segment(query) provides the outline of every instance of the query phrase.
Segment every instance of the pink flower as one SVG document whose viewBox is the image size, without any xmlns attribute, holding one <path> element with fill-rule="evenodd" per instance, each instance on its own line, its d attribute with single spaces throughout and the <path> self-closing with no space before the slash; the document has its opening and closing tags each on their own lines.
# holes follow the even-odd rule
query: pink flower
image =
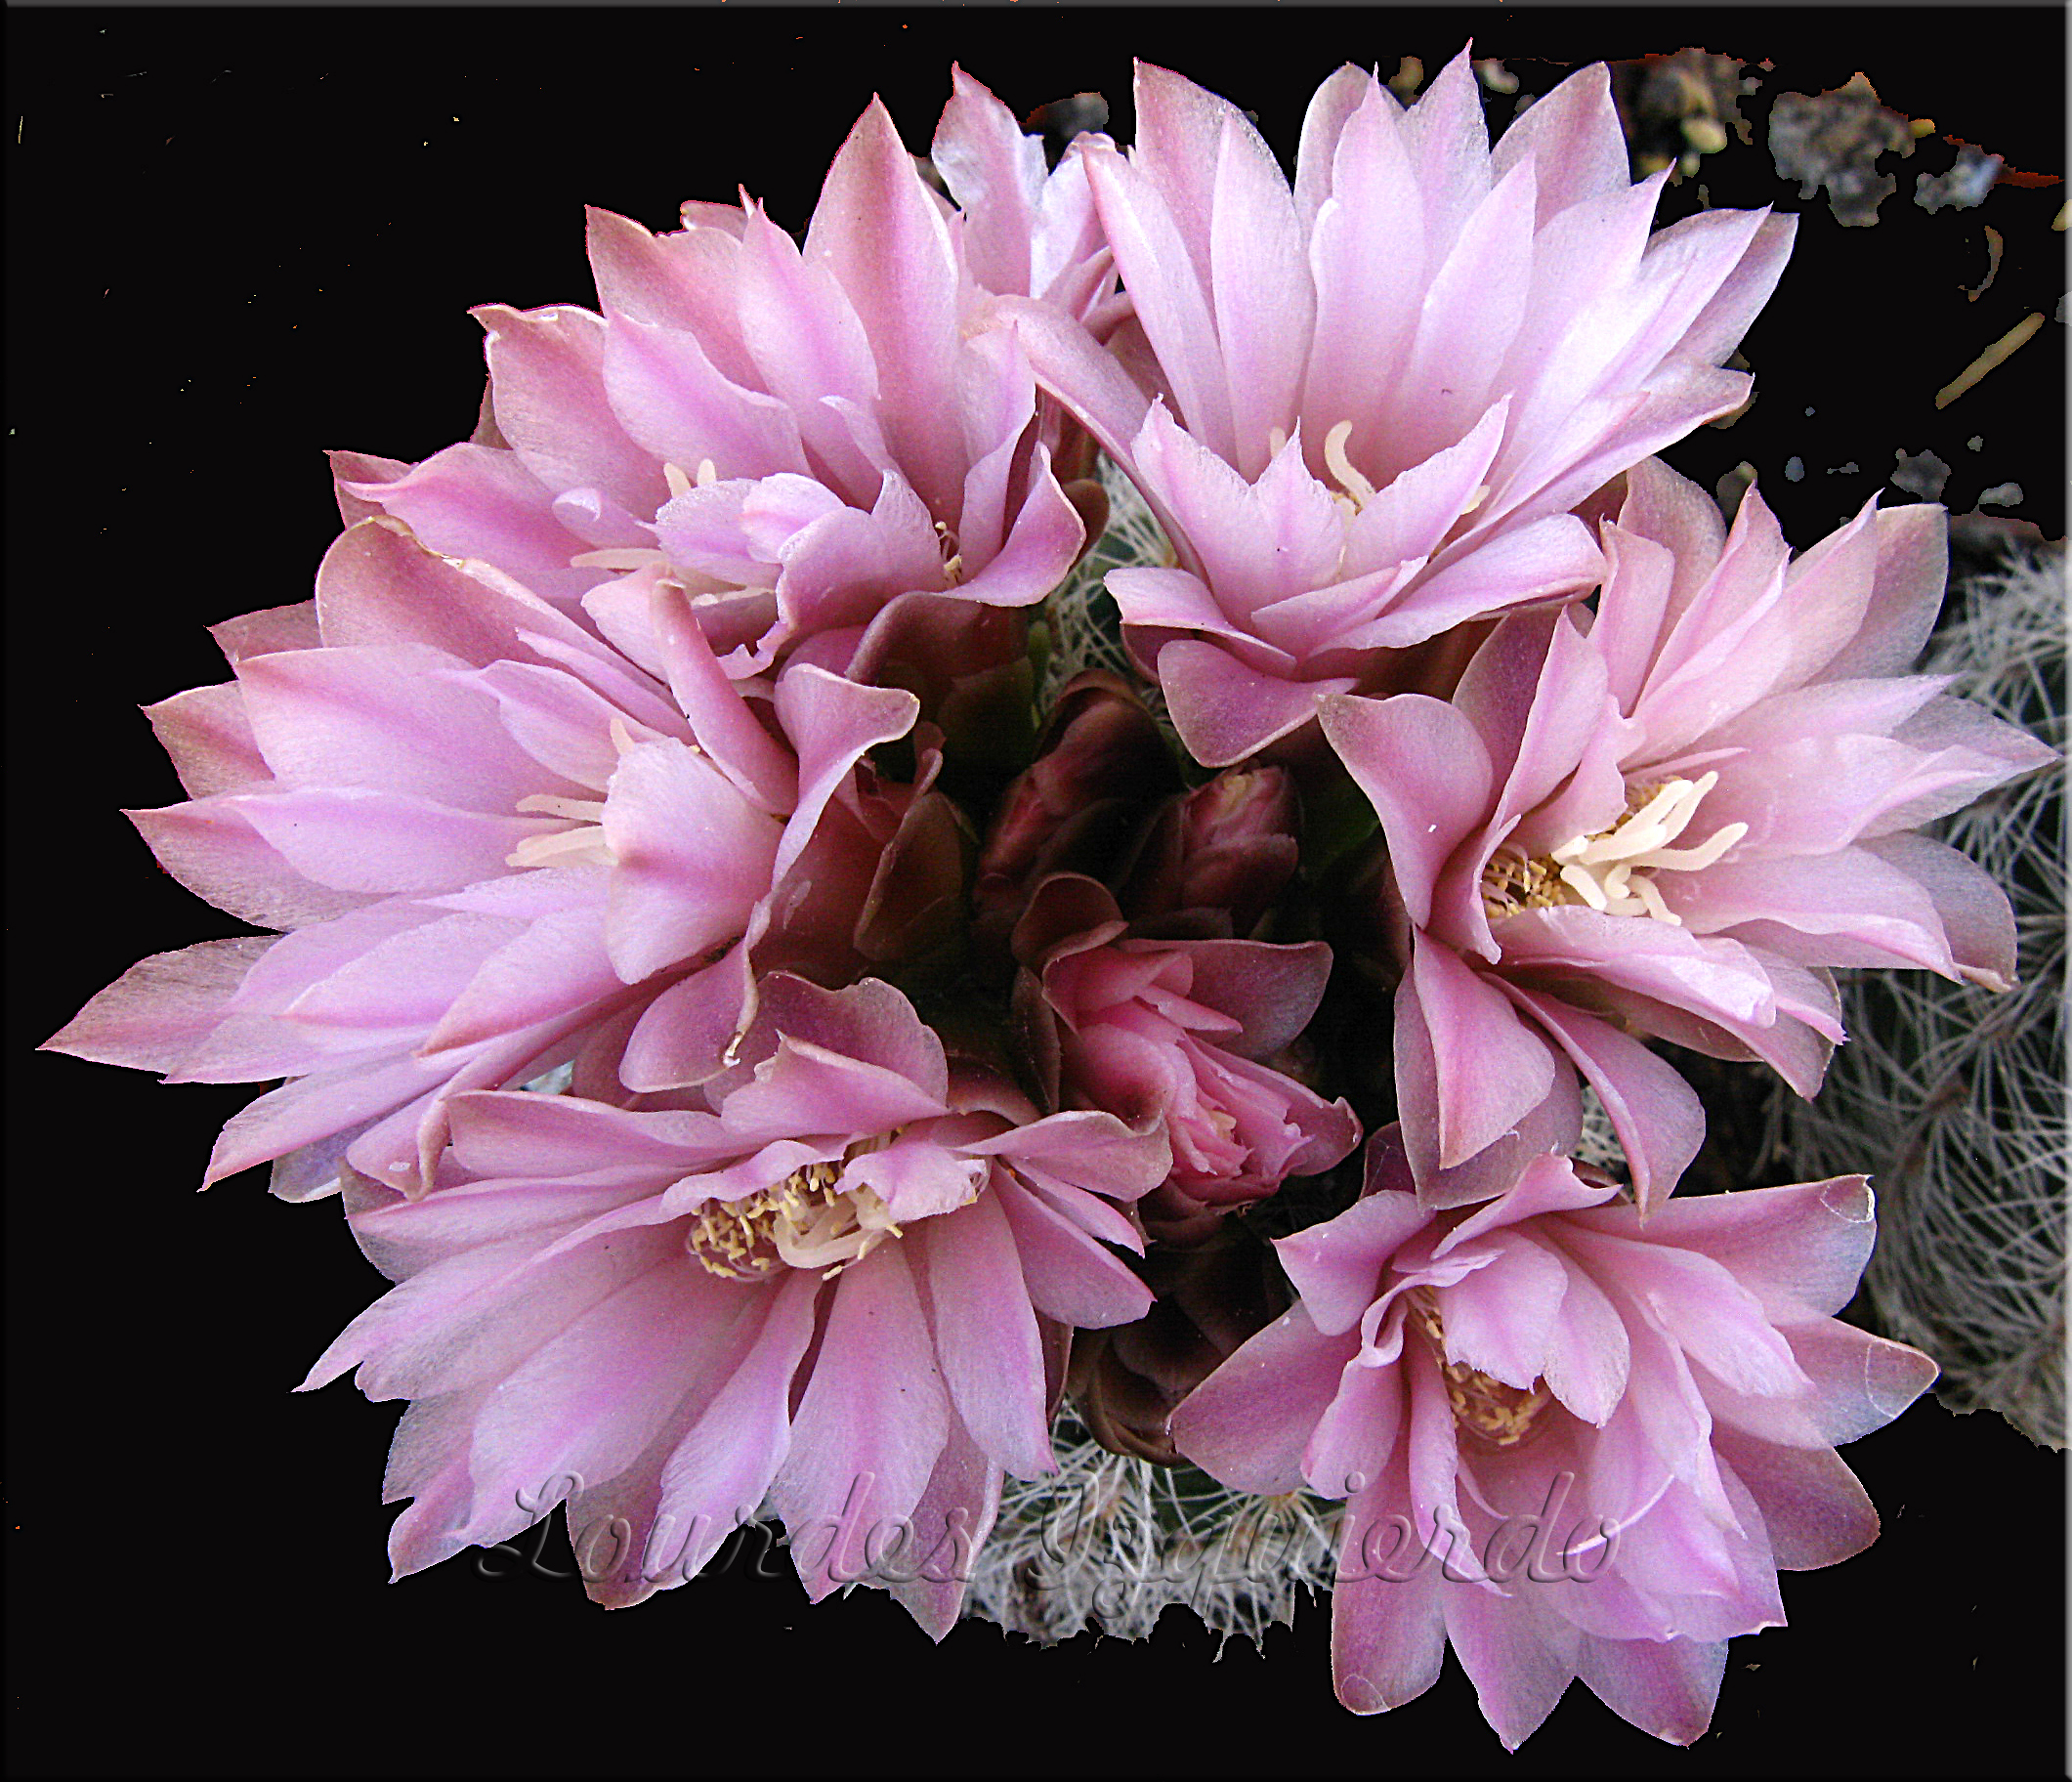
<svg viewBox="0 0 2072 1782">
<path fill-rule="evenodd" d="M 1016 608 L 1037 601 L 1067 573 L 1084 538 L 1080 518 L 1049 467 L 1063 416 L 1038 410 L 1032 375 L 1010 336 L 974 326 L 987 277 L 1088 316 L 1111 277 L 1078 171 L 1044 182 L 1039 151 L 993 96 L 961 74 L 937 146 L 974 213 L 958 219 L 922 181 L 882 105 L 872 102 L 832 164 L 802 249 L 756 205 L 685 204 L 683 231 L 660 236 L 607 211 L 590 212 L 589 252 L 603 309 L 482 307 L 490 378 L 484 432 L 414 466 L 355 453 L 334 454 L 348 519 L 386 511 L 441 554 L 488 561 L 566 609 L 580 601 L 608 635 L 642 625 L 649 581 L 662 575 L 680 584 L 730 675 L 758 674 L 810 646 L 814 660 L 858 679 L 885 679 L 888 659 L 940 654 L 947 624 L 974 633 L 974 647 L 1019 649 L 971 605 Z M 902 628 L 919 618 L 927 636 L 902 642 Z"/>
<path fill-rule="evenodd" d="M 1595 610 L 1507 618 L 1479 649 L 1451 698 L 1327 696 L 1319 705 L 1324 732 L 1379 813 L 1405 937 L 1394 1051 L 1405 1139 L 1419 1184 L 1435 1206 L 1486 1197 L 1514 1177 L 1520 1158 L 1566 1143 L 1580 1071 L 1601 1097 L 1626 1147 L 1643 1207 L 1667 1194 L 1702 1136 L 1696 1098 L 1633 1032 L 1722 1057 L 1767 1061 L 1802 1095 L 1811 1095 L 1842 1032 L 1827 966 L 1911 965 L 2004 987 L 2012 974 L 2012 917 L 2001 889 L 1954 850 L 1909 831 L 2054 756 L 2042 744 L 1905 670 L 1926 637 L 1945 585 L 1941 509 L 1866 510 L 1795 562 L 1762 499 L 1751 490 L 1729 534 L 1706 493 L 1653 461 L 1635 468 L 1618 521 L 1603 530 L 1610 570 Z"/>
<path fill-rule="evenodd" d="M 791 963 L 832 979 L 940 939 L 959 820 L 930 785 L 939 758 L 910 684 L 943 722 L 980 728 L 1024 639 L 1011 608 L 1038 600 L 1072 565 L 1083 529 L 1048 465 L 1062 416 L 1045 411 L 1012 339 L 969 331 L 982 275 L 1091 317 L 1110 278 L 1079 174 L 1041 181 L 1005 107 L 962 75 L 938 140 L 976 209 L 959 221 L 921 181 L 881 106 L 872 105 L 833 163 L 803 253 L 754 206 L 687 205 L 685 231 L 659 239 L 622 218 L 593 212 L 590 248 L 605 311 L 484 309 L 491 378 L 479 436 L 416 465 L 336 453 L 345 532 L 324 561 L 316 601 L 218 628 L 239 679 L 152 708 L 194 802 L 136 817 L 168 871 L 233 914 L 290 935 L 215 943 L 146 960 L 52 1041 L 63 1050 L 203 1081 L 291 1080 L 230 1123 L 208 1179 L 277 1157 L 276 1188 L 297 1198 L 334 1186 L 338 1160 L 395 1185 L 428 1178 L 452 1093 L 514 1084 L 572 1060 L 590 1091 L 614 1096 L 699 1081 L 753 1013 L 753 971 Z M 862 757 L 911 732 L 922 771 L 912 787 L 884 787 Z"/>
<path fill-rule="evenodd" d="M 1661 177 L 1629 186 L 1627 151 L 1602 65 L 1581 71 L 1540 101 L 1491 148 L 1466 50 L 1408 110 L 1371 75 L 1347 66 L 1326 80 L 1308 108 L 1292 191 L 1258 133 L 1235 107 L 1164 69 L 1138 64 L 1136 147 L 1126 156 L 1097 142 L 1079 152 L 1138 325 L 1103 353 L 1084 330 L 1036 304 L 1004 303 L 1041 379 L 1079 416 L 1145 493 L 1180 552 L 1178 567 L 1121 570 L 1108 578 L 1138 658 L 1156 672 L 1187 747 L 1208 766 L 1231 764 L 1308 724 L 1317 693 L 1374 687 L 1387 653 L 1419 643 L 1461 621 L 1586 589 L 1599 574 L 1589 530 L 1568 511 L 1629 465 L 1744 400 L 1749 379 L 1719 368 L 1777 281 L 1794 225 L 1756 212 L 1711 211 L 1649 236 Z"/>
<path fill-rule="evenodd" d="M 1686 1745 L 1707 1728 L 1731 1635 L 1784 1623 L 1776 1572 L 1831 1565 L 1875 1540 L 1878 1515 L 1834 1447 L 1889 1422 L 1935 1375 L 1926 1356 L 1838 1322 L 1873 1244 L 1872 1200 L 1862 1177 L 1680 1200 L 1647 1217 L 1551 1154 L 1532 1160 L 1503 1196 L 1468 1212 L 1432 1213 L 1419 1206 L 1393 1130 L 1373 1142 L 1368 1194 L 1340 1216 L 1278 1242 L 1300 1303 L 1231 1357 L 1173 1415 L 1177 1447 L 1233 1487 L 1271 1494 L 1308 1486 L 1347 1502 L 1332 1606 L 1332 1657 L 1338 1699 L 1358 1714 L 1402 1705 L 1434 1682 L 1450 1641 L 1502 1743 L 1515 1749 L 1578 1676 L 1619 1715 L 1659 1737 Z"/>
<path fill-rule="evenodd" d="M 297 1200 L 334 1187 L 339 1160 L 388 1185 L 428 1181 L 454 1093 L 520 1083 L 567 1062 L 589 1094 L 659 1089 L 709 1077 L 754 1011 L 753 971 L 789 963 L 853 977 L 890 913 L 927 901 L 907 841 L 941 819 L 927 785 L 884 785 L 862 757 L 912 729 L 917 700 L 907 692 L 859 686 L 804 662 L 770 680 L 727 680 L 679 588 L 653 581 L 638 619 L 621 608 L 621 652 L 489 566 L 439 558 L 391 519 L 353 526 L 323 559 L 315 602 L 217 627 L 237 679 L 174 697 L 149 710 L 193 800 L 132 816 L 169 872 L 235 917 L 289 932 L 209 943 L 147 959 L 99 997 L 50 1044 L 80 1057 L 165 1071 L 174 1082 L 288 1081 L 233 1118 L 217 1146 L 207 1180 L 276 1158 L 275 1190 Z"/>
<path fill-rule="evenodd" d="M 1050 1104 L 1104 1109 L 1144 1134 L 1163 1134 L 1171 1151 L 1171 1172 L 1140 1208 L 1152 1236 L 1181 1242 L 1204 1237 L 1230 1211 L 1270 1195 L 1290 1176 L 1319 1173 L 1347 1156 L 1360 1139 L 1359 1124 L 1344 1100 L 1329 1102 L 1269 1062 L 1292 1044 L 1318 1007 L 1331 967 L 1331 950 L 1323 942 L 1283 946 L 1237 939 L 1172 940 L 1131 938 L 1111 894 L 1091 878 L 1062 873 L 1044 881 L 1015 933 L 1014 947 L 1024 968 L 1016 988 L 1016 1008 Z"/>
<path fill-rule="evenodd" d="M 632 1112 L 568 1096 L 474 1093 L 453 1104 L 451 1148 L 433 1191 L 411 1202 L 367 1185 L 352 1209 L 355 1235 L 398 1286 L 342 1333 L 304 1381 L 317 1386 L 352 1368 L 370 1398 L 411 1397 L 391 1455 L 387 1494 L 415 1500 L 394 1526 L 390 1549 L 399 1576 L 519 1532 L 563 1501 L 593 1597 L 618 1607 L 695 1576 L 734 1527 L 767 1503 L 784 1522 L 810 1597 L 858 1579 L 892 1589 L 936 1638 L 954 1621 L 972 1556 L 993 1523 L 1003 1468 L 1024 1478 L 1053 1468 L 1047 1426 L 1070 1327 L 1121 1323 L 1145 1311 L 1151 1294 L 1104 1244 L 1142 1245 L 1116 1203 L 1139 1196 L 1165 1172 L 1163 1141 L 1131 1134 L 1107 1114 L 1073 1112 L 1045 1118 L 991 1074 L 956 1067 L 902 996 L 874 979 L 835 992 L 774 973 L 737 1061 L 683 1111 Z"/>
</svg>

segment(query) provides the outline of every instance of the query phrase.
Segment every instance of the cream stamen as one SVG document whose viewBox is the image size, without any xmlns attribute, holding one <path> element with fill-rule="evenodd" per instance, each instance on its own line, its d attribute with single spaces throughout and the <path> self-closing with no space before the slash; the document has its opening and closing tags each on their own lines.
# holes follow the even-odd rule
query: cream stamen
<svg viewBox="0 0 2072 1782">
<path fill-rule="evenodd" d="M 1376 493 L 1374 487 L 1349 461 L 1345 448 L 1353 424 L 1348 418 L 1334 425 L 1326 436 L 1324 450 L 1327 467 L 1341 486 L 1357 512 Z"/>
<path fill-rule="evenodd" d="M 959 585 L 963 577 L 963 564 L 956 534 L 942 521 L 938 520 L 933 524 L 943 557 L 943 570 L 947 585 L 953 587 Z"/>
<path fill-rule="evenodd" d="M 614 865 L 615 859 L 605 840 L 601 825 L 587 824 L 576 827 L 527 837 L 506 859 L 506 865 L 522 870 L 564 865 Z"/>
<path fill-rule="evenodd" d="M 603 801 L 574 799 L 548 794 L 530 794 L 521 799 L 515 808 L 522 814 L 543 814 L 572 818 L 580 822 L 593 823 L 601 822 L 605 807 Z"/>
<path fill-rule="evenodd" d="M 642 547 L 614 547 L 576 554 L 569 560 L 571 567 L 625 572 L 665 566 L 666 558 L 660 550 Z"/>
</svg>

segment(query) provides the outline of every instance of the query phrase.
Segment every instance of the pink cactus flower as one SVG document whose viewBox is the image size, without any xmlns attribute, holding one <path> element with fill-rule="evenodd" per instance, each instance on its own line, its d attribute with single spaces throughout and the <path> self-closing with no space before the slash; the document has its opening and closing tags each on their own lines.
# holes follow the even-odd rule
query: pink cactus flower
<svg viewBox="0 0 2072 1782">
<path fill-rule="evenodd" d="M 1431 1686 L 1450 1642 L 1505 1747 L 1521 1744 L 1578 1676 L 1620 1716 L 1660 1738 L 1686 1745 L 1708 1727 L 1731 1636 L 1785 1622 L 1776 1573 L 1835 1564 L 1875 1540 L 1879 1517 L 1835 1448 L 1895 1418 L 1935 1376 L 1927 1357 L 1838 1322 L 1873 1244 L 1872 1198 L 1861 1176 L 1675 1201 L 1647 1217 L 1554 1154 L 1532 1160 L 1504 1195 L 1471 1210 L 1435 1214 L 1419 1205 L 1393 1128 L 1371 1145 L 1369 1193 L 1341 1215 L 1278 1242 L 1300 1301 L 1225 1362 L 1175 1411 L 1170 1428 L 1179 1449 L 1234 1488 L 1273 1494 L 1307 1486 L 1347 1502 L 1332 1597 L 1332 1663 L 1339 1701 L 1361 1715 L 1402 1705 Z"/>
<path fill-rule="evenodd" d="M 1407 109 L 1368 72 L 1343 67 L 1321 86 L 1306 115 L 1292 190 L 1255 129 L 1234 106 L 1163 68 L 1138 64 L 1136 145 L 1126 155 L 1096 142 L 1078 151 L 1142 336 L 1125 330 L 1109 354 L 1068 318 L 1036 304 L 1004 302 L 1041 380 L 1078 415 L 1151 501 L 1180 556 L 1177 567 L 1121 570 L 1108 578 L 1139 661 L 1160 680 L 1182 740 L 1205 765 L 1228 765 L 1309 724 L 1317 693 L 1374 688 L 1387 658 L 1462 621 L 1586 589 L 1599 575 L 1595 543 L 1570 510 L 1625 468 L 1745 400 L 1748 377 L 1719 368 L 1775 284 L 1791 245 L 1793 223 L 1755 212 L 1712 211 L 1649 235 L 1662 175 L 1633 186 L 1604 66 L 1585 68 L 1541 100 L 1491 147 L 1466 50 Z"/>
<path fill-rule="evenodd" d="M 1054 1105 L 1106 1109 L 1142 1133 L 1163 1134 L 1171 1149 L 1171 1172 L 1139 1209 L 1152 1236 L 1179 1243 L 1204 1238 L 1228 1212 L 1273 1194 L 1290 1176 L 1321 1173 L 1351 1153 L 1362 1128 L 1346 1102 L 1327 1100 L 1273 1064 L 1306 1027 L 1323 995 L 1331 966 L 1331 950 L 1322 942 L 1284 946 L 1238 939 L 1167 940 L 1131 937 L 1111 893 L 1091 878 L 1061 873 L 1044 881 L 1016 930 L 1013 946 L 1025 968 L 1017 982 L 1016 1008 L 1046 1095 Z"/>
<path fill-rule="evenodd" d="M 922 180 L 882 105 L 873 101 L 834 159 L 802 249 L 756 205 L 685 204 L 682 231 L 659 236 L 612 212 L 590 212 L 589 252 L 603 309 L 482 307 L 490 378 L 484 432 L 414 466 L 350 452 L 333 455 L 349 519 L 386 511 L 441 554 L 487 561 L 568 610 L 580 601 L 606 634 L 643 623 L 648 582 L 662 575 L 680 584 L 730 675 L 759 674 L 810 646 L 814 660 L 858 679 L 882 678 L 887 656 L 939 655 L 947 625 L 997 641 L 971 604 L 1015 608 L 1039 600 L 1065 575 L 1083 541 L 1083 525 L 1049 465 L 1063 416 L 1045 412 L 1013 338 L 973 325 L 987 278 L 1091 318 L 1113 278 L 1078 168 L 1043 180 L 1040 151 L 994 96 L 959 72 L 936 150 L 974 211 L 959 217 Z M 927 635 L 902 643 L 902 628 L 918 620 Z"/>
<path fill-rule="evenodd" d="M 1164 1142 L 1099 1113 L 1037 1114 L 1003 1079 L 953 1064 L 903 997 L 875 979 L 834 993 L 777 972 L 734 1064 L 680 1111 L 633 1112 L 569 1096 L 478 1092 L 454 1101 L 451 1145 L 432 1191 L 413 1201 L 358 1183 L 351 1223 L 366 1253 L 399 1284 L 341 1334 L 304 1381 L 318 1386 L 352 1368 L 370 1398 L 412 1398 L 392 1449 L 386 1494 L 415 1500 L 395 1524 L 390 1547 L 398 1576 L 522 1531 L 566 1498 L 571 1533 L 594 1598 L 620 1607 L 696 1575 L 737 1524 L 767 1503 L 784 1522 L 810 1597 L 859 1580 L 891 1589 L 936 1638 L 954 1622 L 973 1554 L 994 1520 L 1003 1469 L 1025 1477 L 1054 1468 L 1047 1426 L 1071 1328 L 1122 1323 L 1147 1310 L 1151 1294 L 1105 1244 L 1142 1245 L 1121 1209 L 1165 1174 Z"/>
<path fill-rule="evenodd" d="M 1945 587 L 1944 518 L 1935 506 L 1865 511 L 1795 562 L 1759 494 L 1750 491 L 1729 533 L 1706 492 L 1652 460 L 1634 469 L 1619 518 L 1602 529 L 1609 571 L 1595 609 L 1505 619 L 1475 654 L 1452 698 L 1325 696 L 1322 729 L 1379 813 L 1405 937 L 1396 1013 L 1396 1070 L 1405 1137 L 1420 1188 L 1435 1206 L 1487 1197 L 1572 1125 L 1578 1070 L 1601 1097 L 1625 1144 L 1643 1208 L 1667 1194 L 1703 1136 L 1696 1097 L 1635 1033 L 1724 1058 L 1761 1059 L 1810 1096 L 1842 1031 L 1828 966 L 1912 966 L 2003 988 L 2012 979 L 2014 929 L 2006 895 L 1979 869 L 1916 827 L 2055 757 L 2048 747 L 1906 670 L 1926 637 Z"/>
<path fill-rule="evenodd" d="M 837 980 L 940 927 L 941 901 L 925 870 L 955 821 L 927 786 L 936 759 L 916 714 L 914 688 L 949 722 L 956 684 L 1019 657 L 1023 634 L 1008 610 L 1041 598 L 1072 565 L 1083 528 L 1052 473 L 1035 386 L 1010 336 L 969 329 L 983 276 L 1092 318 L 1111 276 L 1078 170 L 1046 182 L 1005 107 L 962 74 L 937 143 L 975 210 L 959 219 L 921 180 L 882 106 L 873 103 L 833 163 L 803 252 L 755 206 L 687 205 L 685 231 L 660 238 L 608 212 L 592 214 L 591 251 L 605 311 L 483 309 L 491 377 L 479 436 L 416 465 L 335 453 L 346 530 L 325 560 L 316 601 L 217 628 L 239 678 L 152 708 L 194 802 L 135 818 L 170 872 L 235 916 L 291 934 L 214 943 L 145 961 L 52 1041 L 58 1048 L 201 1081 L 291 1080 L 230 1123 L 208 1178 L 284 1156 L 275 1187 L 296 1198 L 336 1186 L 338 1159 L 394 1185 L 427 1179 L 451 1093 L 513 1084 L 572 1058 L 595 1093 L 659 1089 L 709 1075 L 753 1010 L 752 970 L 790 963 Z M 878 784 L 865 751 L 912 732 L 923 768 L 915 786 Z"/>
<path fill-rule="evenodd" d="M 879 908 L 916 903 L 920 887 L 904 879 L 902 833 L 932 820 L 933 793 L 878 781 L 864 753 L 913 729 L 916 699 L 797 663 L 772 681 L 726 678 L 679 588 L 654 581 L 625 655 L 485 563 L 449 563 L 386 517 L 351 527 L 323 559 L 315 602 L 216 627 L 237 679 L 179 695 L 149 709 L 192 801 L 131 815 L 170 873 L 235 917 L 287 933 L 213 942 L 146 959 L 89 1004 L 50 1044 L 82 1057 L 168 1072 L 170 1081 L 287 1081 L 231 1120 L 209 1164 L 208 1180 L 276 1158 L 275 1190 L 298 1200 L 335 1187 L 339 1160 L 386 1184 L 413 1188 L 429 1178 L 453 1094 L 521 1083 L 567 1062 L 592 1094 L 666 1088 L 711 1075 L 754 1011 L 754 971 L 789 963 L 854 977 Z"/>
</svg>

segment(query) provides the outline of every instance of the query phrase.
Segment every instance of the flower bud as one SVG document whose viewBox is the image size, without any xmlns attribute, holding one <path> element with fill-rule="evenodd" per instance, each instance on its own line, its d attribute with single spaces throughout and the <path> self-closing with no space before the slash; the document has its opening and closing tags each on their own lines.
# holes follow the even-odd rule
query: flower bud
<svg viewBox="0 0 2072 1782">
<path fill-rule="evenodd" d="M 1117 676 L 1092 669 L 1074 678 L 1059 695 L 1034 763 L 1009 785 L 1001 798 L 979 859 L 973 898 L 981 927 L 1001 939 L 1024 910 L 1030 891 L 1048 873 L 1068 870 L 1101 876 L 1143 808 L 1172 785 L 1178 775 L 1164 740 L 1135 695 Z"/>
<path fill-rule="evenodd" d="M 1191 792 L 1167 802 L 1153 819 L 1125 881 L 1121 901 L 1132 918 L 1163 917 L 1180 912 L 1217 912 L 1216 932 L 1250 937 L 1282 895 L 1298 863 L 1299 800 L 1288 770 L 1269 766 L 1229 769 Z"/>
<path fill-rule="evenodd" d="M 1149 1311 L 1131 1323 L 1109 1329 L 1075 1333 L 1068 1384 L 1089 1432 L 1110 1451 L 1165 1465 L 1184 1464 L 1167 1432 L 1168 1421 L 1179 1403 L 1244 1342 L 1281 1314 L 1290 1297 L 1266 1243 L 1240 1223 L 1226 1223 L 1202 1245 L 1182 1249 L 1155 1244 L 1138 1270 L 1157 1297 Z"/>
<path fill-rule="evenodd" d="M 1347 1104 L 1328 1100 L 1265 1061 L 1289 1048 L 1315 1010 L 1330 971 L 1331 952 L 1322 942 L 1284 947 L 1237 939 L 1142 939 L 1129 936 L 1110 893 L 1089 878 L 1061 873 L 1043 881 L 1014 935 L 1023 969 L 1015 993 L 1016 1008 L 1042 1089 L 1053 1106 L 1102 1109 L 1139 1132 L 1162 1131 L 1171 1150 L 1168 1176 L 1139 1205 L 1148 1233 L 1187 1244 L 1209 1236 L 1225 1214 L 1274 1193 L 1288 1177 L 1329 1169 L 1357 1144 L 1360 1126 Z"/>
</svg>

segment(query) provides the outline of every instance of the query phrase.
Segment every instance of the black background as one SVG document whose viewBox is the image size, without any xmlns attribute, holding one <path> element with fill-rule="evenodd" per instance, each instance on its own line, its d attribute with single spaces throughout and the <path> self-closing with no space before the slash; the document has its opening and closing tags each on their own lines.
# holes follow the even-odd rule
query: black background
<svg viewBox="0 0 2072 1782">
<path fill-rule="evenodd" d="M 1774 91 L 1832 89 L 1861 66 L 1888 104 L 2036 173 L 2062 171 L 2062 16 L 2050 10 L 1098 10 L 1022 5 L 950 10 L 10 11 L 8 74 L 9 1050 L 11 1731 L 18 1774 L 998 1773 L 2056 1774 L 2063 1711 L 2063 1465 L 1989 1416 L 1954 1419 L 1930 1401 L 1848 1452 L 1886 1518 L 1880 1545 L 1842 1568 L 1786 1579 L 1791 1627 L 1736 1642 L 1713 1733 L 1683 1755 L 1625 1725 L 1578 1686 L 1517 1759 L 1505 1761 L 1458 1668 L 1417 1704 L 1361 1722 L 1332 1701 L 1322 1603 L 1255 1653 L 1170 1618 L 1152 1641 L 1036 1649 L 965 1623 L 935 1653 L 899 1609 L 868 1591 L 809 1609 L 794 1582 L 735 1569 L 611 1617 L 526 1559 L 457 1560 L 388 1590 L 377 1483 L 396 1406 L 287 1389 L 380 1285 L 324 1206 L 275 1203 L 255 1174 L 192 1196 L 210 1133 L 251 1091 L 186 1085 L 27 1051 L 135 957 L 235 930 L 162 875 L 115 811 L 181 796 L 135 706 L 225 674 L 202 624 L 301 598 L 337 523 L 319 448 L 342 446 L 415 460 L 469 432 L 482 389 L 475 302 L 590 302 L 580 207 L 587 200 L 667 229 L 679 200 L 752 189 L 787 226 L 803 224 L 824 166 L 873 89 L 923 148 L 956 58 L 1021 111 L 1081 88 L 1106 92 L 1126 139 L 1129 55 L 1164 62 L 1252 109 L 1286 154 L 1311 86 L 1340 61 L 1442 64 L 1468 35 L 1543 91 L 1561 64 L 1701 46 L 1776 67 L 1750 103 L 1757 143 L 1702 174 L 1713 201 L 1804 209 L 1800 253 L 1745 349 L 1761 392 L 1750 414 L 1669 454 L 1705 483 L 1747 459 L 1801 549 L 1863 502 L 1902 450 L 1938 449 L 1960 509 L 1994 482 L 2020 481 L 2028 518 L 2062 535 L 2061 324 L 1939 416 L 1931 395 L 2031 309 L 2051 317 L 2063 287 L 2057 190 L 1997 189 L 1980 211 L 1913 211 L 1911 162 L 1878 229 L 1844 230 L 1769 174 L 1759 123 Z M 1989 223 L 2008 248 L 1996 285 L 1975 301 Z M 566 1571 L 562 1537 L 520 1544 Z"/>
</svg>

